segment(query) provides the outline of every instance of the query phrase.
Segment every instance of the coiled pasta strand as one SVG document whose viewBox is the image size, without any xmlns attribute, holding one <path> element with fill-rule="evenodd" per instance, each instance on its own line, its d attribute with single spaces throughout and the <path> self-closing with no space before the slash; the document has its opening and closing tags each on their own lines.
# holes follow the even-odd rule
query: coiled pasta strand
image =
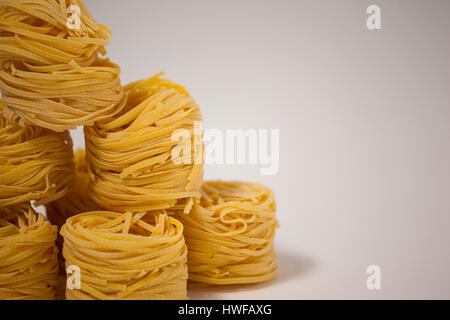
<svg viewBox="0 0 450 320">
<path fill-rule="evenodd" d="M 165 79 L 161 79 L 159 74 L 146 80 L 134 82 L 125 87 L 128 97 L 127 105 L 113 121 L 98 121 L 94 127 L 84 127 L 87 159 L 92 177 L 90 185 L 92 198 L 106 209 L 120 211 L 146 211 L 172 208 L 180 199 L 191 199 L 200 196 L 199 190 L 201 185 L 203 172 L 201 132 L 196 140 L 195 125 L 202 120 L 199 107 L 182 86 Z M 188 145 L 193 146 L 183 157 L 191 158 L 191 161 L 173 161 L 172 155 L 179 142 L 171 137 L 178 129 L 188 134 Z"/>
<path fill-rule="evenodd" d="M 58 250 L 55 244 L 57 233 L 57 227 L 50 224 L 43 215 L 36 213 L 28 202 L 13 206 L 0 208 L 0 300 L 55 300 L 55 289 L 57 282 L 58 265 L 56 257 Z"/>
<path fill-rule="evenodd" d="M 74 184 L 72 140 L 68 132 L 57 133 L 38 127 L 29 125 L 19 126 L 17 117 L 9 121 L 2 116 L 4 105 L 0 99 L 0 206 L 8 206 L 37 199 L 36 205 L 48 203 L 65 195 Z"/>
<path fill-rule="evenodd" d="M 24 122 L 60 132 L 82 125 L 91 126 L 96 121 L 106 119 L 118 113 L 125 105 L 124 91 L 120 82 L 120 68 L 108 59 L 98 58 L 99 53 L 106 54 L 104 46 L 108 43 L 110 33 L 107 28 L 96 24 L 80 0 L 69 1 L 65 0 L 5 0 L 0 3 L 0 88 L 6 107 L 4 114 L 8 120 L 17 115 L 22 119 L 21 126 Z M 67 12 L 70 5 L 80 9 L 80 28 L 73 30 L 66 25 L 70 16 Z"/>
<path fill-rule="evenodd" d="M 96 59 L 99 53 L 106 54 L 105 47 L 109 42 L 110 32 L 108 28 L 97 24 L 92 18 L 81 0 L 3 0 L 0 4 L 0 60 L 18 60 L 35 65 L 53 65 L 68 64 L 72 61 L 83 67 L 91 65 Z M 80 23 L 79 27 L 68 27 L 68 21 L 76 14 Z M 72 4 L 80 10 L 79 14 L 69 9 Z"/>
<path fill-rule="evenodd" d="M 196 200 L 190 214 L 186 215 L 181 212 L 177 216 L 184 225 L 184 232 L 188 249 L 189 280 L 193 281 L 219 285 L 253 283 L 271 280 L 276 274 L 276 255 L 274 249 L 274 239 L 277 222 L 275 216 L 275 200 L 274 193 L 266 187 L 255 183 L 210 181 L 204 183 L 202 189 L 202 196 L 201 200 Z"/>
<path fill-rule="evenodd" d="M 86 160 L 85 159 L 85 153 L 84 149 L 79 149 L 74 153 L 75 175 L 76 175 L 75 182 L 75 186 L 63 197 L 50 203 L 46 204 L 46 213 L 48 218 L 51 222 L 59 227 L 63 225 L 68 218 L 77 214 L 100 209 L 88 196 L 88 190 L 89 178 Z"/>
<path fill-rule="evenodd" d="M 80 268 L 81 275 L 80 282 L 80 288 L 66 288 L 66 298 L 76 300 L 106 300 L 127 299 L 148 300 L 171 299 L 187 299 L 187 293 L 186 285 L 187 279 L 187 270 L 186 259 L 187 251 L 183 236 L 183 226 L 179 221 L 164 214 L 134 213 L 121 213 L 101 211 L 80 214 L 69 218 L 60 231 L 64 238 L 64 245 L 63 254 L 66 261 L 66 266 L 76 266 Z"/>
<path fill-rule="evenodd" d="M 106 59 L 97 59 L 92 65 L 83 68 L 73 64 L 67 65 L 56 65 L 48 67 L 34 66 L 21 62 L 3 61 L 0 66 L 0 87 L 6 106 L 6 117 L 13 117 L 16 113 L 26 122 L 59 132 L 75 128 L 80 125 L 93 125 L 95 121 L 109 118 L 120 111 L 125 105 L 124 91 L 120 82 L 120 68 Z"/>
<path fill-rule="evenodd" d="M 84 149 L 79 149 L 74 153 L 75 173 L 75 186 L 63 197 L 45 205 L 46 209 L 46 214 L 49 221 L 60 229 L 67 219 L 77 214 L 93 211 L 101 209 L 96 203 L 91 200 L 88 194 L 88 190 L 89 178 L 87 164 L 85 158 L 85 153 Z M 56 242 L 59 249 L 58 260 L 60 268 L 60 274 L 65 274 L 65 263 L 62 256 L 63 240 L 59 234 Z"/>
</svg>

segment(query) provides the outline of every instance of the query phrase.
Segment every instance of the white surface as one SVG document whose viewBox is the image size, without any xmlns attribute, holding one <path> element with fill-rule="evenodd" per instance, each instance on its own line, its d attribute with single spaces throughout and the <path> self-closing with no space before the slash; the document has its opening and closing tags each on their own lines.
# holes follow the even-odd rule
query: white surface
<svg viewBox="0 0 450 320">
<path fill-rule="evenodd" d="M 190 292 L 191 298 L 245 299 L 371 298 L 450 298 L 449 218 L 450 206 L 450 155 L 449 148 L 450 126 L 449 88 L 450 80 L 450 18 L 450 1 L 375 1 L 382 8 L 382 30 L 367 31 L 365 10 L 372 1 L 161 1 L 85 0 L 96 21 L 110 26 L 113 40 L 108 48 L 111 58 L 121 66 L 123 83 L 146 77 L 165 69 L 166 76 L 185 85 L 201 106 L 206 128 L 281 128 L 281 170 L 277 176 L 262 177 L 257 166 L 207 166 L 205 174 L 206 179 L 237 179 L 261 182 L 276 190 L 280 225 L 277 237 L 279 275 L 275 281 L 255 286 L 218 288 Z M 382 291 L 369 291 L 366 287 L 366 266 L 378 264 L 382 272 Z M 81 130 L 76 133 L 76 145 L 82 145 Z"/>
</svg>

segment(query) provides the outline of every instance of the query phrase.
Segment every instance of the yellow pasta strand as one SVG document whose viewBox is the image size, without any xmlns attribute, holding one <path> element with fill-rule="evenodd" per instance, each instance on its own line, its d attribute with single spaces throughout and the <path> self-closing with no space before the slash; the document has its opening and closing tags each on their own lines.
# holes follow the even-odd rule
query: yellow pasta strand
<svg viewBox="0 0 450 320">
<path fill-rule="evenodd" d="M 56 255 L 58 250 L 55 244 L 57 233 L 57 227 L 50 224 L 43 215 L 36 213 L 28 202 L 13 206 L 0 208 L 0 300 L 50 300 L 55 299 L 55 288 L 57 284 L 57 277 L 58 267 Z"/>
<path fill-rule="evenodd" d="M 96 202 L 106 209 L 124 212 L 129 211 L 137 212 L 172 208 L 180 199 L 200 197 L 199 191 L 202 181 L 203 170 L 202 161 L 202 147 L 201 136 L 196 139 L 194 134 L 196 121 L 201 122 L 201 116 L 199 107 L 183 87 L 171 81 L 160 78 L 159 74 L 146 80 L 130 83 L 125 89 L 129 98 L 125 107 L 112 121 L 98 121 L 94 127 L 84 127 L 87 159 L 92 176 L 90 185 L 91 195 Z M 172 153 L 179 145 L 179 141 L 172 139 L 172 134 L 178 130 L 189 133 L 188 144 L 192 147 L 187 154 L 181 153 L 182 158 L 191 156 L 191 162 L 180 162 L 172 161 Z"/>
<path fill-rule="evenodd" d="M 0 60 L 19 60 L 36 65 L 45 65 L 49 66 L 63 64 L 68 64 L 73 61 L 83 67 L 89 66 L 96 60 L 98 53 L 106 54 L 104 46 L 109 43 L 110 31 L 104 26 L 97 24 L 92 18 L 81 0 L 3 0 L 0 4 Z M 79 26 L 75 26 L 76 18 L 81 22 Z M 71 5 L 75 6 L 80 11 L 72 10 Z M 67 23 L 72 22 L 74 26 Z"/>
<path fill-rule="evenodd" d="M 80 214 L 69 218 L 62 228 L 61 233 L 64 238 L 64 245 L 63 254 L 66 261 L 66 268 L 73 265 L 79 267 L 81 272 L 80 289 L 72 288 L 66 288 L 66 298 L 70 300 L 116 300 L 121 299 L 144 300 L 187 299 L 187 291 L 186 287 L 187 277 L 187 251 L 183 235 L 183 226 L 179 221 L 165 214 L 123 213 L 98 211 Z"/>
<path fill-rule="evenodd" d="M 61 228 L 67 219 L 77 214 L 101 209 L 98 205 L 93 202 L 88 195 L 88 190 L 89 178 L 87 164 L 85 158 L 85 153 L 84 149 L 78 149 L 74 155 L 76 182 L 74 187 L 63 197 L 45 205 L 47 218 L 53 224 Z M 61 253 L 63 246 L 63 242 L 62 238 L 59 234 L 56 240 L 60 252 L 58 258 L 60 269 L 60 274 L 65 274 L 65 263 Z"/>
<path fill-rule="evenodd" d="M 188 249 L 189 280 L 199 282 L 218 285 L 252 283 L 270 280 L 276 275 L 276 255 L 274 249 L 274 237 L 277 224 L 275 216 L 275 202 L 274 193 L 266 187 L 257 184 L 245 182 L 233 182 L 211 181 L 203 183 L 202 190 L 203 195 L 200 200 L 196 200 L 190 214 L 186 215 L 181 211 L 177 216 L 184 225 L 184 232 Z"/>
<path fill-rule="evenodd" d="M 85 159 L 85 153 L 84 149 L 78 149 L 74 155 L 76 182 L 74 187 L 63 197 L 50 203 L 46 204 L 46 211 L 48 219 L 54 224 L 60 227 L 64 224 L 67 219 L 77 214 L 92 211 L 98 210 L 99 206 L 94 203 L 88 196 L 88 190 L 89 178 L 86 160 Z"/>
<path fill-rule="evenodd" d="M 8 206 L 32 200 L 38 200 L 36 205 L 48 203 L 65 195 L 74 184 L 72 140 L 68 132 L 57 133 L 38 127 L 29 125 L 19 126 L 17 117 L 7 121 L 3 116 L 4 103 L 0 100 L 0 206 Z"/>
<path fill-rule="evenodd" d="M 80 288 L 65 288 L 65 297 L 72 300 L 159 299 L 187 299 L 186 285 L 188 277 L 192 282 L 223 285 L 263 282 L 274 278 L 277 271 L 274 238 L 277 225 L 274 193 L 262 185 L 244 182 L 203 181 L 203 151 L 200 108 L 183 86 L 157 75 L 122 87 L 119 66 L 104 58 L 111 33 L 107 28 L 96 23 L 81 0 L 2 0 L 0 4 L 0 110 L 0 299 L 56 299 L 58 260 L 63 274 L 64 267 L 77 266 L 81 272 Z M 79 150 L 73 155 L 71 138 L 67 130 L 84 125 L 86 151 Z M 32 209 L 30 200 L 36 200 L 36 205 L 45 204 L 49 221 Z M 58 257 L 58 245 L 63 251 Z"/>
<path fill-rule="evenodd" d="M 17 114 L 26 122 L 59 132 L 69 129 L 73 129 L 80 125 L 93 125 L 95 121 L 107 119 L 117 113 L 124 107 L 125 101 L 124 91 L 120 83 L 120 68 L 108 60 L 98 59 L 91 66 L 82 68 L 75 65 L 55 65 L 51 67 L 33 67 L 22 62 L 5 61 L 0 64 L 0 88 L 2 92 L 3 99 L 7 106 L 5 115 L 9 118 Z"/>
<path fill-rule="evenodd" d="M 106 54 L 104 47 L 109 41 L 109 30 L 95 23 L 89 15 L 82 1 L 54 0 L 5 0 L 0 3 L 0 87 L 6 107 L 4 114 L 8 120 L 18 115 L 22 119 L 21 126 L 24 122 L 60 132 L 82 125 L 91 126 L 97 121 L 106 119 L 118 113 L 124 107 L 126 99 L 120 81 L 120 68 L 109 60 L 99 58 L 98 53 Z M 80 29 L 73 30 L 66 25 L 70 15 L 66 12 L 71 5 L 80 8 Z"/>
</svg>

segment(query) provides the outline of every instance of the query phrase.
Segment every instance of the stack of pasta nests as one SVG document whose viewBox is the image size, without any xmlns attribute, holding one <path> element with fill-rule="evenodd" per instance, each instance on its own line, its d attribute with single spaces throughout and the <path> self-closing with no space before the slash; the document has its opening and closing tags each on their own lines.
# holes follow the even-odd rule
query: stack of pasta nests
<svg viewBox="0 0 450 320">
<path fill-rule="evenodd" d="M 254 283 L 274 278 L 276 271 L 276 257 L 273 246 L 276 224 L 274 193 L 258 184 L 237 182 L 203 182 L 203 146 L 198 128 L 201 118 L 199 106 L 184 88 L 158 75 L 121 87 L 119 67 L 101 56 L 105 55 L 110 33 L 107 28 L 95 22 L 80 0 L 5 0 L 0 3 L 0 88 L 2 92 L 0 142 L 0 299 L 55 299 L 59 259 L 61 274 L 70 266 L 70 284 L 65 291 L 66 299 L 187 299 L 187 278 L 194 282 L 217 284 Z M 68 130 L 84 125 L 86 151 L 78 150 L 74 156 Z M 48 220 L 34 210 L 30 202 L 46 206 Z M 75 28 L 67 23 L 77 9 L 79 14 L 79 25 Z M 58 246 L 62 253 L 57 259 Z"/>
</svg>

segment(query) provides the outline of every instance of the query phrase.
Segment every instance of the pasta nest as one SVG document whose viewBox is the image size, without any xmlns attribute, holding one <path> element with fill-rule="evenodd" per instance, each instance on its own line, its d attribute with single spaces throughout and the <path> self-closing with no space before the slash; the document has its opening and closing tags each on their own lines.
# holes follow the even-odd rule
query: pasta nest
<svg viewBox="0 0 450 320">
<path fill-rule="evenodd" d="M 57 227 L 50 224 L 43 215 L 36 213 L 28 202 L 13 206 L 0 208 L 0 300 L 50 300 L 55 299 L 55 289 L 57 282 L 58 265 L 56 257 L 58 250 L 55 244 L 57 233 Z"/>
<path fill-rule="evenodd" d="M 0 66 L 0 88 L 2 92 L 3 99 L 7 106 L 5 114 L 8 119 L 17 115 L 26 123 L 32 124 L 60 132 L 82 125 L 89 126 L 100 120 L 107 119 L 119 112 L 124 107 L 125 101 L 124 91 L 120 81 L 120 67 L 106 59 L 98 58 L 93 65 L 86 67 L 81 67 L 73 63 L 65 65 L 41 66 L 35 66 L 19 61 L 3 61 Z"/>
<path fill-rule="evenodd" d="M 275 215 L 275 196 L 271 190 L 259 184 L 244 182 L 209 181 L 204 183 L 202 189 L 202 198 L 196 201 L 189 215 L 180 214 L 176 217 L 184 224 L 186 241 L 188 248 L 189 279 L 195 282 L 222 285 L 231 284 L 256 283 L 272 279 L 276 274 L 276 255 L 274 249 L 274 242 L 275 230 L 278 226 Z"/>
<path fill-rule="evenodd" d="M 0 99 L 0 206 L 8 206 L 37 199 L 36 205 L 46 204 L 63 196 L 70 190 L 74 183 L 72 142 L 68 132 L 58 133 L 39 127 L 28 125 L 20 126 L 17 118 L 8 121 L 2 116 L 4 105 Z"/>
<path fill-rule="evenodd" d="M 48 66 L 66 64 L 73 62 L 83 67 L 90 66 L 97 58 L 98 54 L 106 54 L 105 47 L 109 42 L 110 32 L 107 27 L 97 24 L 90 15 L 82 1 L 78 0 L 3 0 L 0 4 L 0 60 L 19 60 L 33 65 Z M 76 19 L 80 25 L 76 25 Z"/>
<path fill-rule="evenodd" d="M 66 289 L 66 299 L 101 300 L 130 299 L 135 300 L 186 299 L 187 295 L 186 283 L 187 279 L 187 251 L 183 235 L 183 226 L 179 221 L 165 214 L 133 213 L 122 213 L 98 211 L 76 215 L 68 219 L 61 232 L 64 238 L 63 254 L 66 261 L 66 267 L 75 266 L 80 269 L 80 288 Z"/>
<path fill-rule="evenodd" d="M 99 54 L 106 54 L 105 46 L 109 41 L 110 31 L 105 27 L 97 24 L 90 16 L 82 1 L 56 0 L 5 0 L 0 3 L 0 88 L 6 105 L 5 116 L 9 119 L 18 115 L 24 122 L 60 132 L 82 125 L 91 126 L 94 122 L 113 116 L 121 110 L 125 102 L 124 92 L 120 82 L 120 68 L 108 59 L 99 58 Z M 69 28 L 67 24 L 71 17 L 71 5 L 79 9 L 80 27 L 75 29 Z"/>
<path fill-rule="evenodd" d="M 87 159 L 91 175 L 91 195 L 98 204 L 107 209 L 123 212 L 130 211 L 137 212 L 153 210 L 169 209 L 181 201 L 186 200 L 186 214 L 193 203 L 193 198 L 199 198 L 203 174 L 203 150 L 201 130 L 196 134 L 196 124 L 202 120 L 199 107 L 183 87 L 171 81 L 160 78 L 159 74 L 146 80 L 134 82 L 125 87 L 128 99 L 125 107 L 114 120 L 98 122 L 93 126 L 84 128 Z M 174 139 L 174 133 L 185 133 L 184 140 Z M 180 154 L 180 159 L 174 160 L 173 154 Z"/>
</svg>

